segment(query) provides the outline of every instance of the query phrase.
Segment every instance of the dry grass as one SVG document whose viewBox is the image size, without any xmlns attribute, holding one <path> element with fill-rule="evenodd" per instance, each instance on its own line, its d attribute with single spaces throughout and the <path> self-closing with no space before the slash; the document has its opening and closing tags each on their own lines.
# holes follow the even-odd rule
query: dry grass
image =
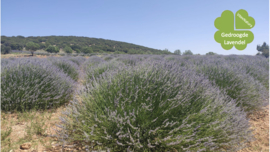
<svg viewBox="0 0 270 152">
<path fill-rule="evenodd" d="M 32 55 L 28 54 L 30 55 L 26 54 L 1 54 L 1 58 L 8 58 L 13 57 L 17 58 L 22 57 L 28 57 Z"/>
<path fill-rule="evenodd" d="M 15 58 L 28 57 L 32 57 L 32 55 L 28 54 L 30 55 L 26 54 L 28 55 L 24 54 L 7 54 L 3 55 L 2 53 L 1 58 L 12 58 L 10 57 Z M 34 57 L 42 58 L 46 58 L 50 56 L 44 55 L 34 55 Z M 57 55 L 52 55 L 55 57 L 61 57 L 63 56 Z"/>
</svg>

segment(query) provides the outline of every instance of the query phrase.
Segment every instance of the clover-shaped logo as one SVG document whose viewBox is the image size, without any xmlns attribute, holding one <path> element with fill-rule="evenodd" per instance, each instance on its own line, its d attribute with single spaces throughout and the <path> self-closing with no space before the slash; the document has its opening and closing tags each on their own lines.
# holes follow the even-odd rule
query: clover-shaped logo
<svg viewBox="0 0 270 152">
<path fill-rule="evenodd" d="M 235 26 L 234 23 L 234 15 L 232 11 L 226 10 L 221 14 L 221 17 L 219 17 L 215 20 L 214 25 L 219 30 L 215 33 L 214 38 L 216 42 L 221 43 L 222 48 L 226 50 L 230 50 L 234 45 L 237 50 L 243 50 L 246 48 L 247 44 L 252 42 L 254 38 L 254 36 L 252 32 L 246 29 L 250 29 L 253 28 L 255 24 L 255 20 L 252 17 L 248 16 L 248 12 L 242 9 L 241 9 L 236 12 L 235 17 Z M 236 28 L 237 30 L 234 29 Z M 237 29 L 242 29 L 240 30 Z"/>
</svg>

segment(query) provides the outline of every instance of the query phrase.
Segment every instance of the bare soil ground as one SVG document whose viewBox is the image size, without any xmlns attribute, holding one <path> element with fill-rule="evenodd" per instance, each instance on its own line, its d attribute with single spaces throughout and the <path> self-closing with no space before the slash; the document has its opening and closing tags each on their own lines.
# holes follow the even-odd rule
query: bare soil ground
<svg viewBox="0 0 270 152">
<path fill-rule="evenodd" d="M 48 151 L 52 148 L 52 144 L 55 139 L 47 135 L 56 133 L 53 129 L 55 124 L 59 121 L 59 117 L 64 107 L 57 108 L 59 109 L 54 110 L 39 112 L 35 111 L 31 112 L 17 113 L 1 113 L 1 151 L 6 152 L 4 151 L 10 152 L 8 151 L 12 150 L 16 152 L 22 151 L 19 149 L 21 144 L 31 142 L 31 148 L 23 151 L 33 151 L 35 150 L 39 152 Z M 2 134 L 7 134 L 7 137 L 6 137 Z M 11 132 L 9 132 L 11 128 Z"/>
<path fill-rule="evenodd" d="M 255 136 L 256 140 L 250 143 L 249 142 L 249 147 L 238 152 L 269 152 L 269 105 L 265 107 L 260 111 L 254 112 L 253 114 L 249 115 L 251 125 L 254 130 L 253 133 Z"/>
</svg>

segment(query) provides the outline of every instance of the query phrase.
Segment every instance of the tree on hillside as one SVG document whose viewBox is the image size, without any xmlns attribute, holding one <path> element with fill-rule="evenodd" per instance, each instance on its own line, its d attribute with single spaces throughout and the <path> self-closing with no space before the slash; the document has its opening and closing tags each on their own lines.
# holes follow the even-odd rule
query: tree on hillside
<svg viewBox="0 0 270 152">
<path fill-rule="evenodd" d="M 185 55 L 193 55 L 193 53 L 189 50 L 184 50 L 186 51 L 182 54 Z"/>
<path fill-rule="evenodd" d="M 181 55 L 181 51 L 178 49 L 174 51 L 174 54 L 179 55 Z"/>
<path fill-rule="evenodd" d="M 50 45 L 51 45 L 51 43 L 47 41 L 45 43 L 46 48 L 47 47 Z"/>
<path fill-rule="evenodd" d="M 12 45 L 8 42 L 4 43 L 5 46 L 9 46 Z"/>
<path fill-rule="evenodd" d="M 217 54 L 213 52 L 210 52 L 206 53 L 206 55 L 217 55 Z"/>
<path fill-rule="evenodd" d="M 171 53 L 167 48 L 165 49 L 164 49 L 162 54 L 171 54 Z"/>
<path fill-rule="evenodd" d="M 73 50 L 77 53 L 81 53 L 81 51 L 82 50 L 78 49 Z"/>
<path fill-rule="evenodd" d="M 91 47 L 83 47 L 81 50 L 81 52 L 86 53 L 93 53 L 93 51 Z"/>
<path fill-rule="evenodd" d="M 34 52 L 40 48 L 41 47 L 37 44 L 33 42 L 28 42 L 26 45 L 26 50 L 30 51 L 33 57 Z"/>
<path fill-rule="evenodd" d="M 22 50 L 23 48 L 23 46 L 19 44 L 12 43 L 10 46 L 11 48 L 11 50 Z"/>
<path fill-rule="evenodd" d="M 1 46 L 1 53 L 4 54 L 9 54 L 11 51 L 11 47 L 9 46 Z"/>
<path fill-rule="evenodd" d="M 268 43 L 267 45 L 265 41 L 262 46 L 258 45 L 257 46 L 257 50 L 260 51 L 256 54 L 258 55 L 262 55 L 266 57 L 267 59 L 269 56 L 269 46 Z"/>
<path fill-rule="evenodd" d="M 72 53 L 72 48 L 68 46 L 65 46 L 64 51 L 67 53 Z"/>
<path fill-rule="evenodd" d="M 40 49 L 45 49 L 46 47 L 46 45 L 42 43 L 38 44 L 40 45 Z"/>
<path fill-rule="evenodd" d="M 55 49 L 56 53 L 59 53 L 60 49 L 59 47 L 55 46 Z"/>
<path fill-rule="evenodd" d="M 115 50 L 114 54 L 124 54 L 124 52 L 116 51 Z"/>
<path fill-rule="evenodd" d="M 17 38 L 26 38 L 24 36 L 18 35 Z"/>
<path fill-rule="evenodd" d="M 74 44 L 74 45 L 69 46 L 73 49 L 71 50 L 81 50 L 81 46 L 77 45 Z M 75 42 L 74 41 L 74 43 L 75 43 Z"/>
<path fill-rule="evenodd" d="M 130 54 L 143 54 L 143 52 L 141 50 L 131 49 L 130 50 L 129 49 L 127 53 Z"/>
<path fill-rule="evenodd" d="M 58 53 L 59 52 L 59 48 L 55 46 L 49 45 L 46 49 L 47 52 L 52 53 Z"/>
</svg>

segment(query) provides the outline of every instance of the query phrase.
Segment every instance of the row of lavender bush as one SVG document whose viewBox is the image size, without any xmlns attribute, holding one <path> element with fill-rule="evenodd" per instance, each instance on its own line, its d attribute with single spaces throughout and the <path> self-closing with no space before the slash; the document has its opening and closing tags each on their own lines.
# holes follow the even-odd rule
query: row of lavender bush
<svg viewBox="0 0 270 152">
<path fill-rule="evenodd" d="M 84 145 L 88 149 L 96 147 L 113 151 L 163 151 L 167 150 L 190 151 L 236 151 L 244 147 L 246 143 L 252 140 L 252 135 L 246 114 L 260 108 L 268 103 L 268 60 L 259 57 L 243 56 L 189 56 L 127 55 L 109 55 L 102 58 L 96 57 L 91 57 L 84 63 L 85 79 L 84 88 L 80 90 L 79 99 L 74 99 L 69 105 L 60 120 L 59 129 L 56 136 L 63 144 L 76 141 L 77 145 Z"/>
<path fill-rule="evenodd" d="M 69 101 L 71 98 L 74 91 L 75 82 L 78 78 L 78 74 L 79 66 L 84 62 L 85 58 L 81 57 L 61 57 L 57 58 L 50 58 L 46 59 L 36 58 L 19 58 L 1 59 L 1 109 L 4 111 L 23 111 L 33 109 L 44 109 L 49 108 L 54 106 L 58 106 Z"/>
<path fill-rule="evenodd" d="M 101 58 L 93 56 L 88 59 L 81 57 L 52 57 L 47 59 L 33 58 L 13 58 L 1 60 L 1 80 L 1 109 L 5 111 L 16 110 L 43 109 L 62 104 L 67 102 L 74 97 L 61 118 L 56 137 L 65 144 L 76 141 L 77 145 L 84 145 L 88 149 L 96 147 L 113 151 L 166 151 L 170 150 L 187 151 L 235 151 L 244 147 L 246 143 L 252 140 L 252 135 L 246 114 L 259 109 L 268 103 L 269 71 L 269 62 L 266 58 L 246 56 L 184 56 L 134 55 L 108 55 Z M 80 99 L 73 96 L 76 82 L 80 76 L 84 76 L 83 88 L 78 92 Z"/>
<path fill-rule="evenodd" d="M 2 59 L 1 72 L 1 109 L 5 111 L 17 110 L 18 111 L 27 110 L 35 108 L 40 109 L 44 109 L 48 107 L 55 106 L 67 101 L 70 97 L 70 95 L 73 91 L 73 81 L 65 74 L 59 69 L 52 65 L 48 60 L 44 59 L 37 59 L 19 58 L 14 60 L 6 59 Z M 9 64 L 2 64 L 6 62 Z"/>
<path fill-rule="evenodd" d="M 49 57 L 48 60 L 52 62 L 52 64 L 60 69 L 75 81 L 78 80 L 79 76 L 79 67 L 77 63 L 72 61 L 73 60 L 70 60 L 66 58 L 60 57 L 62 58 L 58 57 Z"/>
<path fill-rule="evenodd" d="M 185 66 L 191 68 L 195 68 L 199 73 L 203 73 L 213 84 L 218 86 L 222 90 L 229 96 L 234 99 L 238 102 L 238 106 L 240 106 L 247 112 L 252 112 L 253 110 L 257 110 L 269 103 L 268 102 L 269 94 L 268 96 L 269 88 L 269 61 L 265 58 L 257 56 L 240 56 L 232 55 L 230 56 L 206 56 L 202 57 L 198 56 L 186 56 L 182 57 L 168 56 L 164 59 L 171 60 L 177 63 L 181 66 Z"/>
<path fill-rule="evenodd" d="M 200 58 L 193 58 L 186 62 L 186 66 L 190 67 L 194 66 L 199 73 L 203 73 L 210 81 L 217 86 L 226 93 L 226 94 L 237 102 L 239 106 L 247 112 L 252 112 L 253 110 L 257 110 L 267 104 L 268 94 L 268 90 L 267 85 L 269 82 L 267 78 L 268 76 L 268 71 L 261 64 L 260 66 L 256 65 L 256 61 L 259 60 L 263 61 L 265 59 L 260 57 L 258 58 L 255 57 L 251 58 L 249 56 L 243 57 L 244 56 L 236 57 L 238 56 L 224 57 L 214 57 L 210 57 Z M 243 62 L 242 58 L 250 62 Z M 260 77 L 255 76 L 260 74 Z M 265 60 L 265 64 L 268 62 Z M 259 79 L 263 77 L 263 79 Z"/>
</svg>

